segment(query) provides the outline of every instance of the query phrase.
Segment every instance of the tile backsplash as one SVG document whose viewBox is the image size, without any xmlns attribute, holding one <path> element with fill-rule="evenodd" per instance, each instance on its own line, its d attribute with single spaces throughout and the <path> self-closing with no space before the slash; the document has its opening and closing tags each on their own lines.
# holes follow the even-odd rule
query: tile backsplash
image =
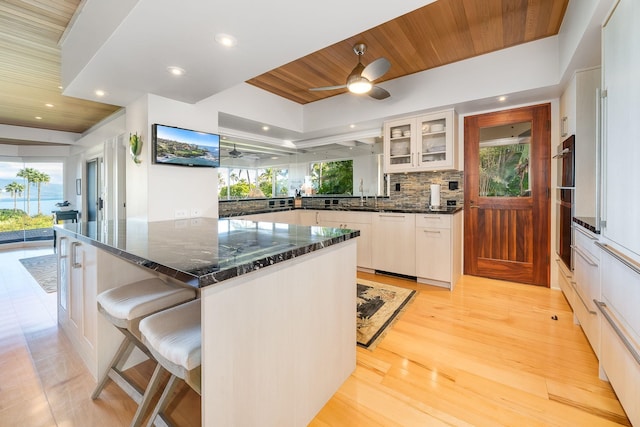
<svg viewBox="0 0 640 427">
<path fill-rule="evenodd" d="M 390 190 L 389 199 L 385 201 L 385 205 L 389 205 L 400 208 L 420 208 L 429 206 L 430 202 L 430 184 L 440 184 L 441 188 L 440 192 L 441 204 L 446 205 L 448 200 L 455 200 L 457 206 L 462 206 L 464 201 L 464 171 L 451 171 L 421 172 L 389 175 L 390 183 Z M 458 189 L 454 190 L 449 190 L 449 182 L 457 181 Z M 399 190 L 396 189 L 399 184 Z"/>
</svg>

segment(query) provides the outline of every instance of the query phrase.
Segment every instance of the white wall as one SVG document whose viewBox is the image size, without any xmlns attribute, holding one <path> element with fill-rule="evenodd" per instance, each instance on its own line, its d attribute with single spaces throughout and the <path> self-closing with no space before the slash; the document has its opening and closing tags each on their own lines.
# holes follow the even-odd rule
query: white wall
<svg viewBox="0 0 640 427">
<path fill-rule="evenodd" d="M 171 220 L 176 218 L 176 211 L 184 211 L 186 216 L 218 217 L 217 182 L 217 169 L 209 168 L 194 168 L 152 164 L 151 125 L 156 123 L 208 132 L 216 133 L 218 128 L 217 111 L 194 104 L 188 104 L 153 95 L 146 95 L 127 107 L 127 142 L 129 133 L 138 133 L 142 138 L 143 144 L 140 164 L 136 164 L 132 161 L 127 164 L 127 218 L 144 219 L 150 221 Z"/>
</svg>

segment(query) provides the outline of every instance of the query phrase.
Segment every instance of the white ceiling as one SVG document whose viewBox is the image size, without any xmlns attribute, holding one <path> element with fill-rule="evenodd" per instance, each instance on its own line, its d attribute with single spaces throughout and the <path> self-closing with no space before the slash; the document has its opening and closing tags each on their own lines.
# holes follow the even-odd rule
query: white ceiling
<svg viewBox="0 0 640 427">
<path fill-rule="evenodd" d="M 423 0 L 404 0 L 400 2 L 376 1 L 374 5 L 352 0 L 326 0 L 314 3 L 297 0 L 274 0 L 267 2 L 253 0 L 215 1 L 179 0 L 124 0 L 114 3 L 101 0 L 86 0 L 70 30 L 62 40 L 62 77 L 65 95 L 126 106 L 147 92 L 185 102 L 194 103 L 277 67 L 432 2 Z M 226 48 L 215 43 L 214 38 L 217 33 L 231 34 L 239 41 L 236 47 Z M 167 72 L 167 66 L 177 66 L 186 70 L 186 74 L 177 79 Z M 98 88 L 108 93 L 100 99 L 93 93 Z"/>
</svg>

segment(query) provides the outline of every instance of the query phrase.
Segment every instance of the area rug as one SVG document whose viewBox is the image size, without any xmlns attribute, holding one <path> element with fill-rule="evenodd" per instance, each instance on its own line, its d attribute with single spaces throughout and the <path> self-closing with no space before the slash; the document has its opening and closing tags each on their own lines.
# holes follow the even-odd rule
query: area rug
<svg viewBox="0 0 640 427">
<path fill-rule="evenodd" d="M 416 291 L 399 287 L 363 280 L 359 280 L 357 284 L 357 344 L 362 347 L 372 350 L 384 334 L 386 330 L 396 319 L 415 295 Z"/>
<path fill-rule="evenodd" d="M 55 292 L 57 289 L 57 263 L 55 254 L 46 255 L 22 259 L 19 260 L 25 268 L 42 288 L 48 293 Z"/>
</svg>

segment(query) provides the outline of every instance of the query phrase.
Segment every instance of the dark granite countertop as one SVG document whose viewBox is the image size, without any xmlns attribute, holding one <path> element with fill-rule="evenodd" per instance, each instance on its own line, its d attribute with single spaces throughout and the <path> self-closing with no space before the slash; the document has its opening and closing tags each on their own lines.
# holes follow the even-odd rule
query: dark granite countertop
<svg viewBox="0 0 640 427">
<path fill-rule="evenodd" d="M 132 220 L 58 224 L 54 226 L 56 231 L 92 245 L 123 259 L 196 287 L 204 287 L 321 249 L 359 236 L 359 231 L 322 227 L 247 221 L 239 219 L 220 219 L 198 218 L 185 220 L 151 222 Z"/>
<path fill-rule="evenodd" d="M 382 213 L 386 212 L 393 213 L 433 214 L 453 214 L 462 211 L 463 207 L 445 207 L 438 209 L 433 209 L 429 207 L 421 208 L 410 208 L 388 207 L 358 206 L 350 206 L 346 207 L 341 207 L 311 208 L 310 209 L 341 211 L 379 212 Z"/>
<path fill-rule="evenodd" d="M 333 211 L 356 212 L 378 212 L 382 213 L 386 212 L 395 213 L 432 214 L 454 214 L 463 210 L 463 207 L 447 207 L 440 209 L 432 209 L 428 207 L 422 208 L 407 208 L 385 207 L 361 206 L 340 206 L 330 205 L 332 206 L 320 207 L 307 207 L 295 208 L 297 210 L 322 210 Z M 228 217 L 236 217 L 240 216 L 291 210 L 294 208 L 289 207 L 285 207 L 283 208 L 273 208 L 247 212 L 240 212 L 226 215 Z"/>
<path fill-rule="evenodd" d="M 598 234 L 600 234 L 600 231 L 596 229 L 596 222 L 595 217 L 573 217 L 573 222 L 585 228 L 593 233 Z"/>
</svg>

